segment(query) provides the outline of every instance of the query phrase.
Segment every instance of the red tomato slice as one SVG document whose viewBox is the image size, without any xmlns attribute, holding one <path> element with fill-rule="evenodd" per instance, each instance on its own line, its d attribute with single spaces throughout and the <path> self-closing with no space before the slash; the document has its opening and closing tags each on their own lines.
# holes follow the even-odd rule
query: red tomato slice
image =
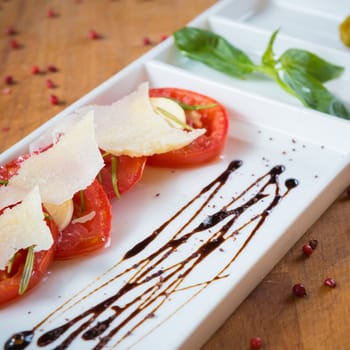
<svg viewBox="0 0 350 350">
<path fill-rule="evenodd" d="M 19 293 L 19 289 L 27 253 L 27 249 L 23 249 L 18 251 L 12 266 L 11 273 L 8 273 L 4 270 L 0 270 L 0 305 L 10 301 L 20 296 Z M 40 251 L 35 253 L 34 262 L 32 273 L 27 290 L 27 291 L 31 289 L 39 283 L 46 273 L 53 259 L 56 243 L 59 235 L 59 231 L 56 224 L 52 220 L 46 219 L 46 222 L 49 227 L 54 240 L 54 243 L 50 249 L 46 251 Z M 9 180 L 12 176 L 16 174 L 22 162 L 30 156 L 26 155 L 17 158 L 5 165 L 0 166 L 0 180 Z M 0 213 L 1 216 L 2 209 Z"/>
<path fill-rule="evenodd" d="M 179 101 L 187 105 L 200 105 L 217 104 L 213 107 L 204 109 L 186 111 L 187 124 L 195 128 L 204 128 L 208 131 L 190 144 L 181 149 L 151 156 L 147 160 L 147 164 L 164 167 L 186 167 L 199 165 L 210 161 L 219 156 L 223 149 L 227 136 L 229 123 L 226 109 L 215 100 L 211 98 L 192 91 L 174 88 L 156 88 L 150 90 L 150 97 L 168 97 Z"/>
<path fill-rule="evenodd" d="M 120 195 L 128 191 L 139 182 L 142 176 L 146 162 L 147 158 L 145 157 L 139 157 L 120 156 L 116 157 L 117 163 L 117 186 Z M 112 181 L 112 155 L 104 156 L 105 167 L 101 170 L 99 180 L 105 191 L 109 199 L 115 198 L 116 196 L 113 188 Z"/>
<path fill-rule="evenodd" d="M 0 305 L 1 305 L 19 297 L 19 290 L 27 252 L 27 250 L 20 250 L 17 254 L 12 267 L 11 273 L 9 275 L 5 270 L 0 271 Z M 37 285 L 45 275 L 53 259 L 55 247 L 56 242 L 49 250 L 36 252 L 34 258 L 34 264 L 31 277 L 27 289 L 27 291 L 31 289 Z M 57 241 L 59 233 L 57 226 L 52 220 L 47 219 L 46 222 L 51 231 L 54 241 Z"/>
<path fill-rule="evenodd" d="M 94 182 L 83 191 L 83 205 L 81 199 L 81 193 L 76 193 L 73 198 L 74 206 L 73 219 L 83 218 L 92 213 L 93 217 L 85 222 L 70 223 L 61 233 L 58 240 L 55 255 L 55 259 L 62 260 L 70 259 L 96 250 L 105 246 L 108 241 L 110 236 L 112 215 L 111 210 L 111 206 L 107 196 L 102 187 L 96 179 Z"/>
</svg>

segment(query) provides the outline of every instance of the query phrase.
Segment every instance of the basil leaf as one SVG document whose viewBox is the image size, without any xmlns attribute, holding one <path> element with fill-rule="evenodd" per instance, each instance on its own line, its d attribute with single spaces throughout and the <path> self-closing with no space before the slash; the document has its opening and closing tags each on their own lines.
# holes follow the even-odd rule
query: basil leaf
<svg viewBox="0 0 350 350">
<path fill-rule="evenodd" d="M 272 34 L 267 47 L 262 57 L 261 61 L 262 65 L 268 66 L 272 68 L 274 68 L 277 62 L 273 51 L 273 45 L 279 30 L 277 30 Z"/>
<path fill-rule="evenodd" d="M 318 111 L 331 114 L 346 119 L 350 119 L 350 113 L 344 104 L 333 95 L 318 81 L 313 77 L 300 70 L 294 69 L 290 69 L 283 72 L 280 76 L 283 81 L 295 92 L 295 96 L 301 100 L 303 104 Z"/>
<path fill-rule="evenodd" d="M 207 30 L 191 27 L 186 27 L 179 30 L 174 33 L 175 44 L 182 54 L 190 58 L 201 62 L 219 71 L 238 78 L 243 78 L 254 71 L 255 66 L 248 56 L 242 51 L 233 46 L 224 38 L 214 33 Z"/>
<path fill-rule="evenodd" d="M 296 69 L 305 73 L 311 76 L 321 82 L 326 82 L 333 79 L 337 78 L 343 73 L 344 69 L 343 67 L 335 65 L 325 60 L 310 52 L 304 50 L 298 49 L 289 49 L 283 53 L 279 60 L 285 70 Z"/>
</svg>

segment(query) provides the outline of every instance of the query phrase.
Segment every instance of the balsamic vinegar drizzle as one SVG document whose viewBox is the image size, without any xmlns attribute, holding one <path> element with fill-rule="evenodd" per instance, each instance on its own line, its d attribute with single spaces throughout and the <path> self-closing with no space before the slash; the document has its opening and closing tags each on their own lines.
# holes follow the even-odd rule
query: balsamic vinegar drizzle
<svg viewBox="0 0 350 350">
<path fill-rule="evenodd" d="M 17 350 L 24 349 L 34 342 L 36 331 L 42 333 L 35 342 L 37 347 L 53 346 L 57 350 L 67 349 L 77 338 L 87 341 L 94 340 L 90 347 L 95 350 L 104 348 L 107 344 L 114 347 L 123 341 L 147 321 L 156 317 L 168 301 L 185 292 L 180 305 L 170 312 L 164 320 L 151 327 L 143 337 L 150 333 L 163 322 L 214 282 L 228 277 L 230 267 L 255 235 L 273 209 L 299 182 L 295 179 L 287 179 L 284 184 L 286 188 L 283 193 L 278 178 L 285 169 L 283 165 L 278 165 L 254 181 L 236 197 L 232 197 L 233 190 L 226 184 L 231 174 L 242 166 L 242 162 L 234 159 L 220 175 L 206 186 L 167 221 L 143 240 L 127 251 L 121 260 L 110 271 L 125 263 L 125 269 L 117 273 L 89 293 L 83 296 L 68 309 L 74 311 L 74 307 L 95 293 L 102 292 L 105 287 L 116 282 L 120 283 L 115 293 L 82 312 L 77 311 L 69 320 L 62 321 L 61 326 L 48 330 L 42 330 L 43 324 L 48 323 L 65 305 L 61 306 L 31 330 L 17 333 L 11 336 L 4 346 L 4 350 Z M 228 259 L 204 281 L 192 281 L 195 277 L 193 271 L 202 267 L 205 260 L 210 259 L 212 252 L 227 252 Z M 178 219 L 184 218 L 186 210 L 198 201 L 199 207 L 191 211 L 191 217 L 178 229 L 171 233 L 170 238 L 159 246 L 158 238 Z M 225 190 L 225 194 L 230 193 L 230 200 L 212 214 L 206 216 L 204 210 L 210 206 L 215 207 L 213 198 L 218 199 L 220 190 Z M 183 256 L 177 257 L 178 252 L 193 246 L 194 242 L 198 245 Z M 247 219 L 250 208 L 259 208 Z M 158 242 L 158 248 L 150 249 L 153 242 Z M 243 236 L 243 240 L 236 244 L 235 240 Z M 145 253 L 145 257 L 140 257 L 135 261 L 140 253 Z M 244 203 L 238 205 L 239 200 Z M 141 341 L 139 337 L 135 342 Z M 147 254 L 147 249 L 152 251 Z"/>
</svg>

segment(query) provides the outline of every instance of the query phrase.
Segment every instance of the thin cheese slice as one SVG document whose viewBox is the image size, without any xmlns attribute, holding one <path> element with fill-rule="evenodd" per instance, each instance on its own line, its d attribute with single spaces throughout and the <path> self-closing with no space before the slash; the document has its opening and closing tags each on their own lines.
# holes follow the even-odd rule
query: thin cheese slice
<svg viewBox="0 0 350 350">
<path fill-rule="evenodd" d="M 42 210 L 41 199 L 38 187 L 35 187 L 24 197 L 23 201 L 12 208 L 5 209 L 2 215 L 0 215 L 0 270 L 4 269 L 11 258 L 19 249 L 26 248 L 34 245 L 34 251 L 47 250 L 51 247 L 53 240 L 51 233 L 44 220 L 44 215 Z"/>
<path fill-rule="evenodd" d="M 64 134 L 54 146 L 41 153 L 33 155 L 22 163 L 17 175 L 13 176 L 9 181 L 9 185 L 13 185 L 23 189 L 29 190 L 37 185 L 44 203 L 60 204 L 73 197 L 74 194 L 90 185 L 104 164 L 103 159 L 100 153 L 95 137 L 93 112 L 90 112 L 82 118 L 78 120 L 66 134 Z"/>
<path fill-rule="evenodd" d="M 148 83 L 142 83 L 137 90 L 128 95 L 109 106 L 89 106 L 77 111 L 78 115 L 92 110 L 94 111 L 96 127 L 96 138 L 100 148 L 114 155 L 143 156 L 147 156 L 159 153 L 162 153 L 181 148 L 189 144 L 196 138 L 205 133 L 206 129 L 196 129 L 192 131 L 186 131 L 172 126 L 161 114 L 156 112 L 152 106 L 148 93 L 149 91 Z"/>
</svg>

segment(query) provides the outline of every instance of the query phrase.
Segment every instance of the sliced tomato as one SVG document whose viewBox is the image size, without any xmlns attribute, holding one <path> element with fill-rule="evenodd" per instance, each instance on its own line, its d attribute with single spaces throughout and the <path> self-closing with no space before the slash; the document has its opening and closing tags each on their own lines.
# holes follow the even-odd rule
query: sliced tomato
<svg viewBox="0 0 350 350">
<path fill-rule="evenodd" d="M 139 182 L 142 176 L 146 162 L 147 158 L 145 157 L 139 157 L 119 156 L 115 158 L 117 163 L 116 170 L 117 188 L 120 195 L 128 191 L 133 187 Z M 99 178 L 100 182 L 104 189 L 109 199 L 115 198 L 116 194 L 113 187 L 112 178 L 112 155 L 108 155 L 104 157 L 105 167 L 101 170 Z"/>
<path fill-rule="evenodd" d="M 199 137 L 190 144 L 181 149 L 151 156 L 147 158 L 147 163 L 154 166 L 171 167 L 181 167 L 196 166 L 211 161 L 220 155 L 224 147 L 227 136 L 229 123 L 228 115 L 226 109 L 214 99 L 192 91 L 175 88 L 158 88 L 150 90 L 150 97 L 167 97 L 178 101 L 186 105 L 198 106 L 199 105 L 216 105 L 213 107 L 195 110 L 185 110 L 186 114 L 187 124 L 195 128 L 204 128 L 207 130 L 205 134 Z"/>
<path fill-rule="evenodd" d="M 4 270 L 0 270 L 0 305 L 8 302 L 20 296 L 19 290 L 24 267 L 27 254 L 27 250 L 22 249 L 18 251 L 14 260 L 10 273 Z M 54 243 L 49 250 L 36 252 L 34 256 L 34 263 L 27 291 L 35 287 L 40 282 L 47 272 L 50 265 L 53 260 L 54 252 L 56 243 Z M 57 226 L 52 220 L 47 219 L 46 222 L 50 229 L 55 242 L 57 241 L 59 233 Z"/>
<path fill-rule="evenodd" d="M 62 260 L 70 259 L 96 250 L 105 246 L 108 241 L 110 236 L 112 215 L 110 202 L 104 190 L 97 180 L 93 180 L 95 181 L 83 191 L 75 194 L 73 198 L 74 208 L 72 222 L 61 232 L 57 243 L 57 247 L 55 253 L 55 259 Z"/>
</svg>

